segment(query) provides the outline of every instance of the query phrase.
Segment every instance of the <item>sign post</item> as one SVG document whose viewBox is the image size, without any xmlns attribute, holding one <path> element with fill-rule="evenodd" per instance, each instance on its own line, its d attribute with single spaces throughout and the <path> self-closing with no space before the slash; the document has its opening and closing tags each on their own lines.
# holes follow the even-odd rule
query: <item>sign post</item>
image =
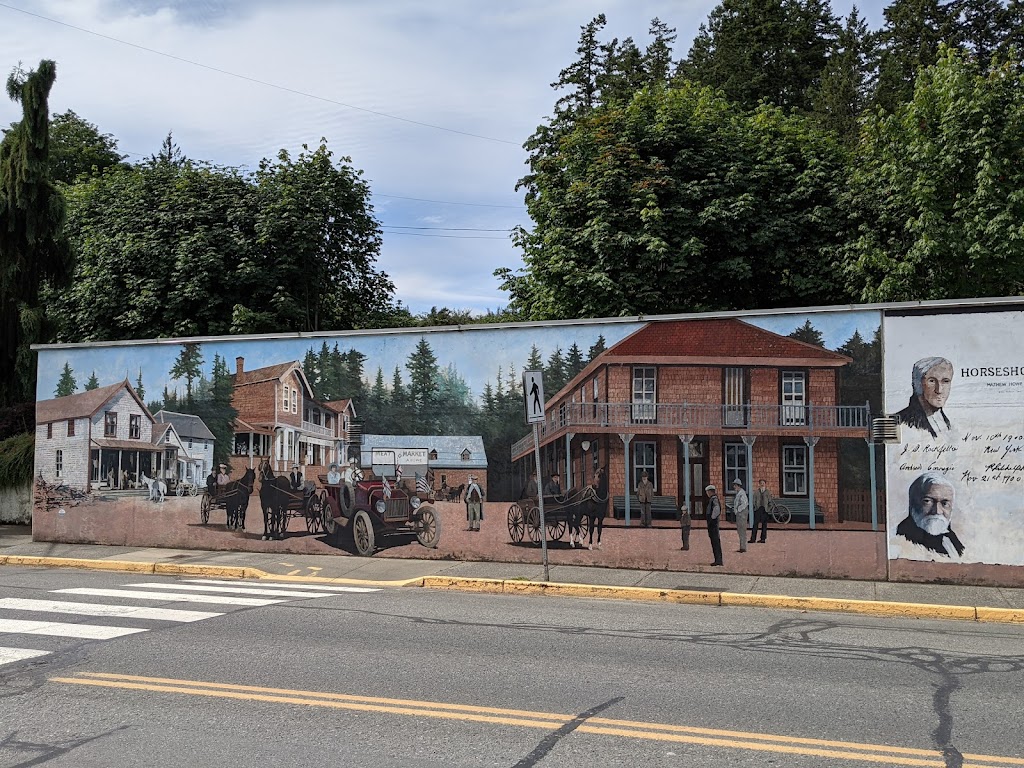
<svg viewBox="0 0 1024 768">
<path fill-rule="evenodd" d="M 543 386 L 542 371 L 523 371 L 523 378 L 524 397 L 527 422 L 533 426 L 535 468 L 538 493 L 538 503 L 540 522 L 540 528 L 543 557 L 544 581 L 549 582 L 549 566 L 546 533 L 546 524 L 544 506 L 544 498 L 540 465 L 539 426 L 545 419 L 544 405 L 545 401 Z"/>
</svg>

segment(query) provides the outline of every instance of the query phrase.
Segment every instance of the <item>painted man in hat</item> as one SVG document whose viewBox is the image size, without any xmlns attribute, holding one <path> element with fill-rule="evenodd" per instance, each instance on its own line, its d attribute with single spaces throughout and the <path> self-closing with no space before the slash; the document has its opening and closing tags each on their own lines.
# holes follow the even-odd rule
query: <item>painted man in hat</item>
<svg viewBox="0 0 1024 768">
<path fill-rule="evenodd" d="M 654 494 L 654 487 L 650 479 L 647 471 L 643 470 L 641 474 L 641 479 L 636 488 L 637 496 L 641 512 L 641 523 L 642 527 L 649 528 L 652 524 L 652 518 L 651 505 Z"/>
<path fill-rule="evenodd" d="M 482 510 L 482 504 L 484 496 L 482 490 L 477 482 L 477 476 L 469 475 L 469 484 L 465 493 L 465 501 L 467 509 L 467 517 L 469 524 L 468 530 L 473 531 L 479 531 L 483 515 Z"/>
<path fill-rule="evenodd" d="M 289 482 L 292 490 L 302 490 L 304 483 L 304 479 L 298 464 L 292 464 L 292 470 L 289 475 Z"/>
<path fill-rule="evenodd" d="M 723 566 L 722 551 L 719 528 L 721 513 L 721 504 L 717 494 L 716 486 L 708 485 L 705 489 L 705 493 L 708 500 L 707 508 L 707 518 L 708 532 L 714 557 L 713 566 Z"/>
</svg>

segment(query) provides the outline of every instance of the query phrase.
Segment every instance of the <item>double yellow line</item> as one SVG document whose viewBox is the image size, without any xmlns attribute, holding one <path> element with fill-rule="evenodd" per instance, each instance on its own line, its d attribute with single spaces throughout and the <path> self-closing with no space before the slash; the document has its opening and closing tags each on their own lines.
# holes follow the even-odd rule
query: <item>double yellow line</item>
<svg viewBox="0 0 1024 768">
<path fill-rule="evenodd" d="M 81 673 L 73 677 L 52 677 L 51 682 L 88 686 L 331 708 L 555 730 L 578 719 L 572 715 L 405 699 L 398 699 L 198 681 L 101 673 Z M 806 756 L 860 761 L 891 765 L 944 767 L 946 763 L 939 751 L 873 744 L 815 739 L 778 735 L 591 717 L 582 721 L 574 730 L 583 733 Z M 999 766 L 1024 766 L 1024 759 L 964 753 L 964 768 L 993 768 Z"/>
</svg>

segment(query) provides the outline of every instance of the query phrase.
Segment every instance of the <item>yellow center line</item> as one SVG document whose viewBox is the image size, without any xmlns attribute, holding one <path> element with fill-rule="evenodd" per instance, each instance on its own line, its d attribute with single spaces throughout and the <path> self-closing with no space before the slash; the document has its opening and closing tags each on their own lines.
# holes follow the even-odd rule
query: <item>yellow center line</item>
<svg viewBox="0 0 1024 768">
<path fill-rule="evenodd" d="M 572 715 L 427 701 L 373 697 L 335 693 L 104 673 L 81 673 L 75 677 L 53 677 L 50 682 L 80 685 L 203 696 L 248 701 L 259 701 L 427 717 L 545 729 L 561 727 L 576 718 Z M 945 767 L 943 756 L 935 750 L 816 739 L 594 717 L 586 720 L 576 730 L 587 733 L 741 749 L 899 765 Z M 1024 765 L 1024 759 L 965 753 L 963 758 L 993 765 Z M 964 763 L 964 768 L 987 768 L 976 763 Z"/>
</svg>

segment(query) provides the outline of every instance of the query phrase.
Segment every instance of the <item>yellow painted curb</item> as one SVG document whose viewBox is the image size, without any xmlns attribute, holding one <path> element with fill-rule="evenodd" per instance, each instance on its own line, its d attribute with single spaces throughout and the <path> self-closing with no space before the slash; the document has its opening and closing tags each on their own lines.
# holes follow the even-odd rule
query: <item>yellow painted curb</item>
<svg viewBox="0 0 1024 768">
<path fill-rule="evenodd" d="M 246 568 L 246 577 L 281 582 L 307 583 L 314 584 L 377 587 L 397 587 L 422 586 L 422 577 L 415 577 L 410 579 L 396 580 L 368 580 L 339 577 L 331 577 L 295 575 L 282 575 L 251 568 Z"/>
<path fill-rule="evenodd" d="M 448 577 L 444 576 L 424 576 L 420 581 L 420 586 L 438 589 L 451 589 L 463 591 L 494 593 L 503 593 L 506 581 L 495 579 Z"/>
<path fill-rule="evenodd" d="M 211 577 L 238 578 L 259 578 L 258 574 L 263 573 L 255 569 L 238 566 L 231 566 L 173 563 L 155 563 L 153 567 L 153 573 L 161 575 L 187 575 Z"/>
<path fill-rule="evenodd" d="M 852 613 L 868 615 L 908 618 L 922 618 L 952 620 L 976 620 L 976 609 L 972 606 L 957 606 L 933 604 L 922 604 L 830 598 L 808 597 L 796 597 L 777 595 L 758 595 L 722 592 L 721 597 L 722 605 L 754 607 L 765 607 L 815 611 Z"/>
<path fill-rule="evenodd" d="M 1024 624 L 1024 610 L 1020 609 L 1008 609 L 998 608 L 976 607 L 977 619 L 980 622 L 1007 623 L 1017 623 Z"/>
<path fill-rule="evenodd" d="M 34 566 L 56 568 L 69 568 L 116 571 L 139 573 L 154 573 L 154 563 L 119 561 L 95 560 L 87 559 L 12 555 L 4 558 L 3 564 L 11 565 Z"/>
</svg>

